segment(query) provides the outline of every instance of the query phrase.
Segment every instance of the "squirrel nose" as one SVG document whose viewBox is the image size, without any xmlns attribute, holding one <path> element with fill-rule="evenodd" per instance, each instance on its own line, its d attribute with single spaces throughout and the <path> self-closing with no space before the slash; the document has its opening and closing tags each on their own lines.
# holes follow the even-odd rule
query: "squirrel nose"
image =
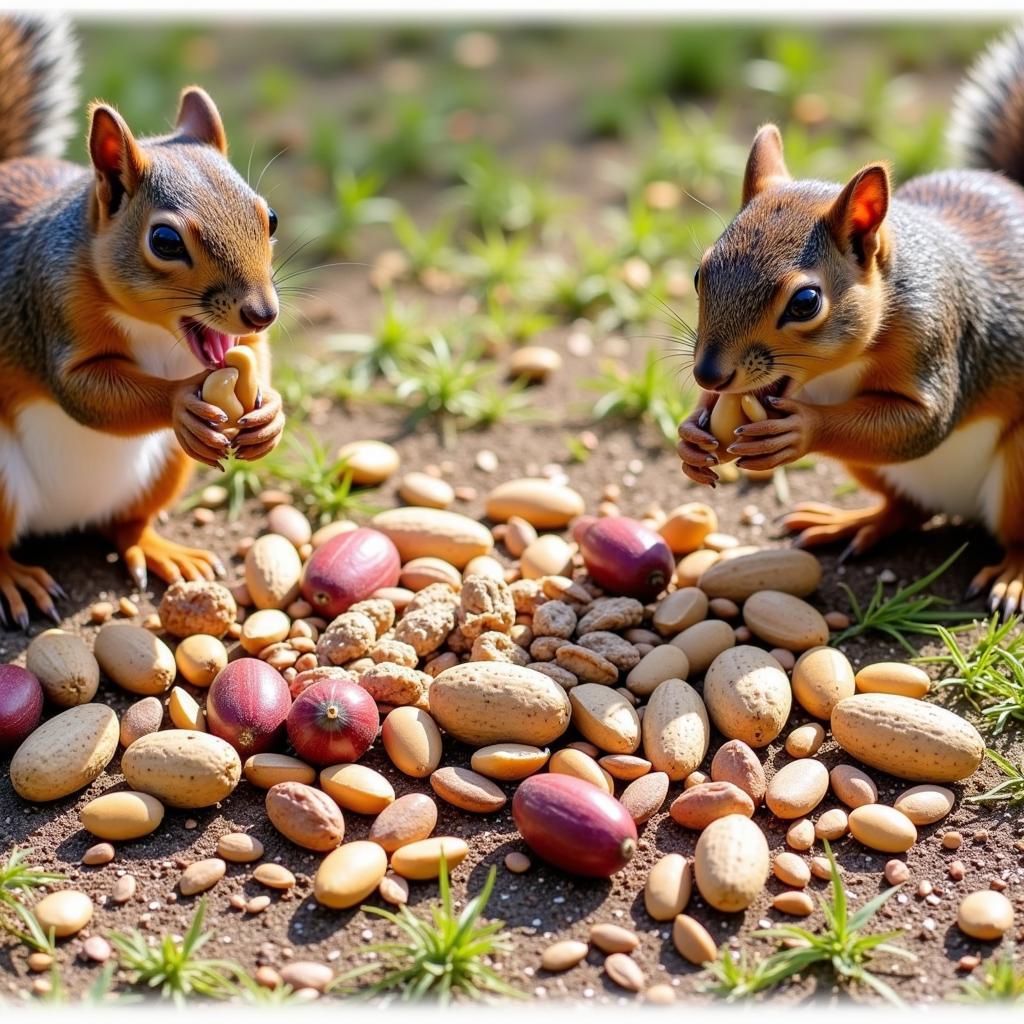
<svg viewBox="0 0 1024 1024">
<path fill-rule="evenodd" d="M 239 315 L 244 324 L 251 329 L 259 331 L 268 328 L 276 319 L 278 310 L 269 306 L 243 305 L 240 310 Z"/>
<path fill-rule="evenodd" d="M 718 390 L 728 385 L 735 376 L 735 371 L 726 373 L 719 364 L 714 353 L 706 350 L 694 367 L 693 371 L 695 379 L 700 386 L 706 390 Z"/>
</svg>

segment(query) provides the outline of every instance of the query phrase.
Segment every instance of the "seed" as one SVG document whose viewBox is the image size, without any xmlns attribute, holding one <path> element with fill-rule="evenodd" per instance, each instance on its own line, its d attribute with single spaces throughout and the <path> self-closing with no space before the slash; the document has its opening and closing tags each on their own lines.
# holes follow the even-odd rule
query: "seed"
<svg viewBox="0 0 1024 1024">
<path fill-rule="evenodd" d="M 51 893 L 34 905 L 33 912 L 44 933 L 52 929 L 58 939 L 76 934 L 89 923 L 93 914 L 93 902 L 86 893 L 76 890 L 68 889 Z"/>
<path fill-rule="evenodd" d="M 591 943 L 604 952 L 609 954 L 630 952 L 639 946 L 640 940 L 636 934 L 621 926 L 609 923 L 597 923 L 590 928 L 589 938 Z"/>
<path fill-rule="evenodd" d="M 541 967 L 545 970 L 551 972 L 560 972 L 570 969 L 578 964 L 586 957 L 589 948 L 587 943 L 576 940 L 563 940 L 546 947 L 541 956 Z"/>
<path fill-rule="evenodd" d="M 777 878 L 785 884 L 801 888 L 805 887 L 809 883 L 811 875 L 807 863 L 800 857 L 794 853 L 786 851 L 777 854 L 773 862 L 773 872 Z"/>
<path fill-rule="evenodd" d="M 519 851 L 512 851 L 505 855 L 504 862 L 506 867 L 511 873 L 520 874 L 527 872 L 532 867 L 532 863 L 529 857 L 525 854 Z"/>
<path fill-rule="evenodd" d="M 26 963 L 30 970 L 37 973 L 48 971 L 52 966 L 54 962 L 54 958 L 49 954 L 41 952 L 32 952 L 26 959 Z"/>
<path fill-rule="evenodd" d="M 943 834 L 941 841 L 942 846 L 948 850 L 956 850 L 962 845 L 963 839 L 962 835 L 956 831 L 949 831 Z"/>
<path fill-rule="evenodd" d="M 950 878 L 955 881 L 960 881 L 964 879 L 966 872 L 966 868 L 962 861 L 954 860 L 948 867 L 948 873 Z"/>
<path fill-rule="evenodd" d="M 262 912 L 270 906 L 271 898 L 264 894 L 255 896 L 250 899 L 244 904 L 244 908 L 247 913 L 253 914 L 257 914 Z"/>
<path fill-rule="evenodd" d="M 646 980 L 644 973 L 637 963 L 624 953 L 613 953 L 605 959 L 604 969 L 609 978 L 616 984 L 628 991 L 637 992 L 641 991 L 644 987 Z"/>
<path fill-rule="evenodd" d="M 845 835 L 849 829 L 848 814 L 841 808 L 833 808 L 823 813 L 818 819 L 815 825 L 815 834 L 817 838 L 833 841 Z"/>
<path fill-rule="evenodd" d="M 813 845 L 815 836 L 813 823 L 807 818 L 803 818 L 794 822 L 788 829 L 786 835 L 786 843 L 793 849 L 799 851 L 808 851 Z"/>
<path fill-rule="evenodd" d="M 1013 906 L 1005 896 L 991 890 L 981 890 L 969 894 L 962 899 L 957 912 L 957 924 L 964 933 L 974 938 L 989 941 L 999 939 L 1012 927 L 1014 918 Z"/>
<path fill-rule="evenodd" d="M 680 854 L 672 853 L 664 856 L 655 863 L 649 872 L 644 891 L 645 908 L 650 916 L 657 921 L 671 921 L 685 909 L 689 901 L 692 889 L 692 868 L 688 860 Z"/>
<path fill-rule="evenodd" d="M 910 872 L 906 863 L 897 859 L 891 859 L 885 864 L 884 874 L 887 881 L 890 885 L 894 886 L 903 884 L 909 880 Z"/>
<path fill-rule="evenodd" d="M 699 966 L 716 959 L 717 948 L 712 937 L 700 922 L 685 914 L 681 914 L 674 920 L 672 935 L 673 944 L 680 955 L 690 963 Z"/>
<path fill-rule="evenodd" d="M 442 853 L 450 870 L 459 865 L 468 854 L 468 845 L 460 837 L 442 836 L 420 840 L 402 846 L 393 853 L 391 860 L 392 870 L 410 880 L 426 880 L 438 877 Z"/>
<path fill-rule="evenodd" d="M 116 880 L 112 888 L 110 896 L 112 902 L 116 904 L 123 904 L 128 902 L 134 897 L 137 887 L 137 881 L 135 876 L 129 874 L 121 877 Z"/>
<path fill-rule="evenodd" d="M 387 856 L 380 846 L 370 841 L 363 840 L 347 843 L 336 848 L 321 862 L 314 879 L 314 897 L 321 905 L 337 909 L 346 909 L 359 903 L 376 889 L 387 871 Z"/>
<path fill-rule="evenodd" d="M 393 905 L 399 906 L 408 902 L 409 888 L 408 882 L 400 876 L 390 873 L 383 877 L 378 885 L 378 891 L 382 899 Z"/>
<path fill-rule="evenodd" d="M 818 751 L 825 739 L 825 729 L 818 723 L 809 723 L 798 727 L 790 732 L 785 742 L 785 750 L 792 758 L 804 758 L 813 757 Z"/>
<path fill-rule="evenodd" d="M 809 916 L 814 911 L 814 903 L 810 895 L 802 891 L 788 891 L 777 894 L 772 901 L 772 907 L 783 913 L 795 916 L 804 917 Z"/>
<path fill-rule="evenodd" d="M 182 874 L 178 884 L 182 895 L 189 896 L 204 892 L 213 887 L 224 875 L 226 871 L 226 862 L 219 858 L 206 858 L 189 865 Z"/>
<path fill-rule="evenodd" d="M 83 865 L 94 866 L 107 864 L 113 860 L 115 856 L 115 850 L 112 844 L 104 842 L 92 846 L 86 850 L 82 857 L 81 862 Z"/>
<path fill-rule="evenodd" d="M 292 889 L 296 882 L 295 876 L 289 870 L 278 864 L 269 862 L 258 865 L 253 874 L 253 879 L 268 888 L 282 890 Z"/>
<path fill-rule="evenodd" d="M 110 943 L 101 935 L 92 935 L 83 943 L 83 952 L 88 959 L 98 963 L 103 963 L 107 961 L 112 954 L 113 951 Z"/>
<path fill-rule="evenodd" d="M 333 979 L 334 975 L 332 969 L 326 965 L 310 961 L 294 961 L 285 965 L 280 971 L 280 975 L 283 982 L 290 985 L 295 989 L 312 989 L 318 992 L 323 992 Z"/>
<path fill-rule="evenodd" d="M 261 841 L 257 838 L 248 834 L 236 832 L 223 835 L 218 841 L 217 851 L 219 856 L 225 860 L 237 863 L 246 863 L 258 860 L 263 856 L 264 847 Z"/>
<path fill-rule="evenodd" d="M 811 874 L 815 877 L 824 880 L 829 880 L 831 877 L 831 867 L 828 858 L 820 856 L 811 857 L 810 866 Z"/>
<path fill-rule="evenodd" d="M 90 619 L 93 624 L 101 624 L 106 622 L 112 617 L 114 610 L 113 603 L 106 601 L 95 602 L 91 607 L 89 611 Z"/>
<path fill-rule="evenodd" d="M 884 852 L 905 852 L 917 841 L 917 829 L 908 817 L 894 808 L 879 804 L 868 804 L 851 810 L 849 817 L 849 828 L 854 837 L 866 847 Z"/>
<path fill-rule="evenodd" d="M 673 1004 L 676 1000 L 676 994 L 671 984 L 663 983 L 649 987 L 644 993 L 644 1000 L 649 1003 L 656 1005 L 668 1005 Z"/>
</svg>

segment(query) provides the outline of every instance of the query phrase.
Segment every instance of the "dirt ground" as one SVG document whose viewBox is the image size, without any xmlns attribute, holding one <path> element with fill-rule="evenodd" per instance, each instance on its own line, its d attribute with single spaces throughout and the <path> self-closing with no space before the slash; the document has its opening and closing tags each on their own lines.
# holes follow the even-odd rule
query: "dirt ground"
<svg viewBox="0 0 1024 1024">
<path fill-rule="evenodd" d="M 116 761 L 87 791 L 46 806 L 28 806 L 14 795 L 0 760 L 0 849 L 29 844 L 37 863 L 60 870 L 98 904 L 90 933 L 138 926 L 151 935 L 183 931 L 197 901 L 178 897 L 174 887 L 183 863 L 214 854 L 218 836 L 237 829 L 252 831 L 266 846 L 266 858 L 285 864 L 299 879 L 294 892 L 274 896 L 269 910 L 250 918 L 229 907 L 231 893 L 257 894 L 250 867 L 236 864 L 208 895 L 211 955 L 232 956 L 251 971 L 260 962 L 280 966 L 290 958 L 329 962 L 339 971 L 362 962 L 362 946 L 389 937 L 388 925 L 360 911 L 327 911 L 313 901 L 311 879 L 320 858 L 283 841 L 265 818 L 262 793 L 244 782 L 222 806 L 201 811 L 168 811 L 163 826 L 151 837 L 120 845 L 114 863 L 94 869 L 79 865 L 91 838 L 78 826 L 77 811 L 90 798 L 123 784 Z M 407 430 L 400 409 L 371 406 L 332 409 L 317 430 L 327 444 L 372 436 L 395 443 L 406 469 L 436 464 L 450 482 L 475 488 L 478 498 L 455 506 L 470 515 L 482 514 L 482 497 L 493 483 L 559 464 L 593 510 L 608 485 L 620 486 L 622 512 L 640 516 L 652 503 L 667 508 L 698 497 L 714 504 L 723 528 L 745 543 L 782 544 L 773 524 L 785 508 L 773 485 L 744 482 L 702 494 L 680 474 L 676 458 L 653 434 L 626 424 L 593 424 L 585 412 L 594 395 L 582 387 L 605 350 L 636 364 L 647 343 L 629 336 L 596 342 L 591 356 L 571 355 L 566 346 L 569 327 L 560 327 L 539 338 L 563 352 L 564 369 L 535 392 L 536 405 L 552 413 L 551 423 L 513 423 L 461 435 L 455 448 L 446 451 L 429 425 Z M 575 997 L 610 1003 L 630 999 L 604 977 L 598 953 L 563 976 L 539 970 L 540 948 L 556 938 L 583 937 L 595 921 L 616 921 L 636 930 L 643 940 L 635 955 L 651 984 L 667 980 L 689 999 L 707 1000 L 700 987 L 707 978 L 675 953 L 667 926 L 651 921 L 643 909 L 642 888 L 647 870 L 659 855 L 674 851 L 692 855 L 696 836 L 677 827 L 664 810 L 643 826 L 638 856 L 609 882 L 575 879 L 537 862 L 524 877 L 503 868 L 505 853 L 525 849 L 506 810 L 477 818 L 442 804 L 437 832 L 467 837 L 471 855 L 453 874 L 459 901 L 480 889 L 491 864 L 499 867 L 489 915 L 506 920 L 514 949 L 500 961 L 500 974 L 527 994 L 548 999 Z M 1019 816 L 963 802 L 998 782 L 998 772 L 987 764 L 957 791 L 957 805 L 948 820 L 921 830 L 920 840 L 907 856 L 912 881 L 878 915 L 879 928 L 900 929 L 917 962 L 885 964 L 886 978 L 906 999 L 927 1002 L 948 998 L 958 986 L 957 960 L 966 953 L 993 954 L 994 944 L 968 940 L 954 925 L 959 895 L 1001 878 L 1024 923 L 1024 824 Z M 825 582 L 813 601 L 822 609 L 847 609 L 841 581 L 865 598 L 884 568 L 904 582 L 928 571 L 966 541 L 969 547 L 935 591 L 958 601 L 973 573 L 998 556 L 994 543 L 976 528 L 942 524 L 890 542 L 859 561 L 838 568 L 834 550 L 824 551 Z M 162 587 L 136 595 L 105 542 L 92 535 L 30 542 L 18 553 L 23 561 L 43 563 L 67 590 L 63 626 L 91 637 L 87 606 L 99 599 L 128 595 L 139 602 L 140 620 L 158 602 Z M 317 295 L 305 308 L 315 323 L 303 345 L 336 330 L 366 330 L 380 306 L 362 266 L 323 271 L 316 279 Z M 743 915 L 712 912 L 696 894 L 688 911 L 704 923 L 718 942 L 738 940 L 755 953 L 769 948 L 749 935 L 765 921 L 782 922 L 769 903 L 779 886 L 774 880 Z M 239 519 L 198 526 L 188 513 L 175 512 L 163 529 L 167 535 L 230 555 L 238 539 L 263 528 L 259 504 L 251 500 Z M 521 84 L 513 93 L 520 119 L 548 141 L 561 135 L 572 96 Z M 788 473 L 791 497 L 863 505 L 868 497 L 849 489 L 841 470 L 820 460 L 809 469 Z M 885 857 L 846 839 L 833 844 L 856 906 L 880 891 Z M 607 198 L 607 188 L 583 172 L 603 160 L 625 156 L 613 143 L 580 141 L 561 177 L 578 185 L 584 204 Z M 83 992 L 99 970 L 79 957 L 85 934 L 61 944 L 60 965 L 70 993 Z M 0 944 L 0 994 L 23 994 L 29 985 L 24 948 Z M 904 655 L 893 645 L 870 638 L 844 646 L 855 666 Z M 838 999 L 826 979 L 801 978 L 771 998 L 802 1000 L 813 994 Z M 376 746 L 365 761 L 385 774 L 400 794 L 430 787 L 400 775 Z M 585 428 L 595 431 L 601 443 L 585 463 L 572 463 L 565 439 Z M 119 908 L 106 900 L 114 881 L 127 872 L 139 882 L 136 899 Z M 0 634 L 0 660 L 21 662 L 30 636 Z M 775 853 L 784 848 L 784 829 L 762 808 L 757 815 Z M 891 801 L 907 784 L 873 770 L 882 801 Z M 414 909 L 436 898 L 436 884 L 415 883 L 410 898 Z M 998 748 L 1017 761 L 1024 753 L 1019 731 L 1010 730 Z M 943 850 L 938 839 L 949 828 L 963 832 L 965 844 L 956 854 Z M 98 697 L 122 712 L 127 696 L 105 681 Z M 346 838 L 365 837 L 369 821 L 353 814 L 346 815 Z M 763 526 L 743 525 L 740 509 L 754 503 L 766 518 Z M 489 475 L 476 466 L 480 450 L 496 452 L 500 468 Z M 469 749 L 448 742 L 444 763 L 468 763 Z M 397 504 L 393 482 L 371 496 L 375 505 Z M 769 773 L 786 758 L 777 742 L 765 752 Z M 956 858 L 967 866 L 965 880 L 949 881 L 948 864 Z M 829 768 L 842 757 L 830 740 L 821 752 Z M 937 900 L 916 897 L 917 884 L 931 880 Z M 458 296 L 429 302 L 452 313 Z M 240 576 L 239 559 L 230 559 L 230 581 Z M 828 885 L 815 879 L 810 890 L 825 894 Z M 797 708 L 789 727 L 807 720 Z M 279 338 L 283 359 L 293 343 Z M 935 646 L 918 637 L 922 654 Z M 817 911 L 807 926 L 822 924 Z M 373 244 L 361 259 L 372 261 Z M 821 809 L 836 805 L 830 794 Z"/>
<path fill-rule="evenodd" d="M 77 863 L 91 839 L 78 825 L 76 812 L 88 799 L 123 783 L 115 762 L 87 791 L 49 806 L 27 806 L 14 795 L 6 778 L 0 785 L 1 845 L 30 844 L 39 863 L 57 868 L 98 902 L 92 932 L 138 925 L 149 932 L 183 931 L 195 903 L 174 893 L 181 863 L 214 854 L 218 836 L 234 829 L 250 830 L 266 844 L 266 857 L 283 863 L 298 876 L 298 887 L 255 918 L 244 918 L 227 903 L 232 892 L 257 893 L 249 866 L 234 866 L 209 895 L 209 919 L 221 951 L 250 968 L 265 961 L 279 966 L 289 957 L 327 961 L 339 969 L 359 963 L 361 946 L 387 937 L 387 925 L 359 911 L 340 912 L 321 909 L 311 898 L 311 879 L 319 858 L 290 845 L 273 830 L 263 812 L 263 794 L 244 783 L 221 807 L 197 812 L 169 811 L 159 832 L 138 842 L 121 844 L 113 864 L 87 869 Z M 613 1001 L 625 998 L 603 975 L 598 954 L 565 975 L 548 976 L 538 967 L 539 949 L 553 938 L 583 937 L 594 921 L 617 921 L 635 929 L 644 939 L 636 955 L 651 982 L 668 980 L 689 997 L 700 998 L 701 972 L 682 961 L 672 947 L 668 929 L 646 917 L 641 892 L 647 869 L 661 853 L 692 854 L 696 835 L 682 832 L 663 810 L 642 828 L 639 853 L 629 867 L 606 883 L 575 879 L 537 863 L 525 877 L 512 874 L 502 866 L 505 853 L 522 848 L 508 810 L 482 819 L 442 805 L 438 833 L 463 835 L 470 843 L 470 858 L 453 874 L 458 897 L 478 891 L 491 864 L 499 865 L 491 912 L 508 922 L 515 949 L 502 961 L 502 974 L 527 993 L 548 999 L 568 996 Z M 1021 910 L 1024 858 L 1016 845 L 1024 832 L 1019 816 L 987 810 L 961 802 L 995 783 L 997 773 L 987 765 L 957 790 L 958 805 L 948 820 L 921 830 L 920 840 L 907 857 L 913 880 L 879 915 L 880 927 L 904 929 L 906 944 L 920 959 L 912 965 L 895 964 L 891 980 L 904 997 L 926 1001 L 948 997 L 957 985 L 956 959 L 967 952 L 990 953 L 991 945 L 966 939 L 954 925 L 958 896 L 1000 877 Z M 562 455 L 554 432 L 515 427 L 465 437 L 454 452 L 445 452 L 429 431 L 398 437 L 395 416 L 378 412 L 333 423 L 339 438 L 394 437 L 406 467 L 443 463 L 448 478 L 484 492 L 494 481 L 532 472 Z M 824 554 L 825 582 L 815 601 L 821 609 L 846 608 L 840 580 L 864 597 L 884 567 L 903 580 L 919 576 L 966 540 L 970 546 L 937 591 L 957 599 L 973 572 L 995 553 L 992 544 L 978 531 L 942 526 L 894 541 L 862 561 L 837 569 L 833 552 Z M 640 514 L 653 502 L 665 507 L 699 495 L 681 477 L 672 454 L 643 446 L 630 429 L 599 429 L 602 444 L 585 464 L 566 467 L 571 481 L 594 508 L 607 484 L 621 485 L 623 512 Z M 66 626 L 91 635 L 86 609 L 98 597 L 140 596 L 141 615 L 150 610 L 154 594 L 131 593 L 101 540 L 78 538 L 37 545 L 25 552 L 50 566 L 70 594 Z M 771 484 L 723 486 L 710 497 L 724 527 L 745 542 L 775 543 L 772 521 L 783 509 Z M 723 915 L 712 911 L 695 895 L 689 911 L 706 924 L 718 942 L 746 936 L 766 920 L 779 921 L 768 905 L 778 886 L 775 881 L 745 914 Z M 856 903 L 880 891 L 885 857 L 846 839 L 834 845 Z M 251 508 L 239 521 L 196 528 L 187 515 L 172 517 L 167 534 L 228 552 L 239 537 L 261 528 L 261 513 Z M 792 498 L 827 497 L 843 480 L 836 468 L 820 464 L 789 476 Z M 77 957 L 83 936 L 61 945 L 65 980 L 72 991 L 84 988 L 98 970 Z M 6 988 L 16 992 L 27 987 L 23 950 L 6 947 L 0 953 Z M 845 647 L 855 665 L 902 655 L 890 644 L 857 641 Z M 126 871 L 138 877 L 138 895 L 123 908 L 104 904 L 114 880 Z M 365 761 L 388 776 L 399 794 L 429 786 L 401 776 L 376 747 Z M 784 828 L 762 808 L 756 817 L 769 836 L 773 853 L 784 848 Z M 500 468 L 491 476 L 474 467 L 474 454 L 485 447 L 500 453 Z M 967 841 L 955 855 L 940 848 L 939 837 L 949 828 L 960 829 Z M 28 639 L 7 634 L 2 641 L 4 660 L 19 659 Z M 768 519 L 763 527 L 742 526 L 740 509 L 753 502 Z M 874 771 L 883 801 L 892 800 L 905 784 Z M 560 380 L 549 386 L 557 406 L 576 368 L 569 356 Z M 435 899 L 436 885 L 424 882 L 412 886 L 412 905 Z M 364 837 L 369 821 L 351 813 L 347 818 L 347 836 Z M 126 696 L 105 682 L 99 696 L 123 711 Z M 801 998 L 816 989 L 810 978 L 785 990 L 782 999 Z M 927 902 L 913 894 L 920 880 L 932 880 L 939 901 Z M 958 858 L 968 867 L 964 882 L 949 882 L 946 866 Z M 450 742 L 444 762 L 467 763 L 470 751 Z M 777 742 L 766 751 L 769 773 L 786 758 Z M 842 758 L 830 740 L 821 753 L 829 767 Z M 1022 746 L 1002 741 L 1001 748 L 1019 758 Z M 459 507 L 471 514 L 481 513 L 480 499 Z M 814 880 L 811 889 L 824 893 L 826 884 Z M 386 503 L 398 500 L 385 487 Z M 798 710 L 790 725 L 805 721 Z"/>
</svg>

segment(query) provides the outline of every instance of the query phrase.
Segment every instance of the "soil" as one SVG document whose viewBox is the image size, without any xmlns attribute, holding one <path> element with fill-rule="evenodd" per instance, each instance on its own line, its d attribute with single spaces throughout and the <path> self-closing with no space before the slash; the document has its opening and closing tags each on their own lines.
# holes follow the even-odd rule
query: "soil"
<svg viewBox="0 0 1024 1024">
<path fill-rule="evenodd" d="M 86 934 L 139 926 L 147 935 L 184 932 L 197 900 L 178 896 L 174 887 L 183 863 L 214 854 L 218 836 L 237 829 L 250 831 L 265 843 L 267 859 L 285 864 L 299 879 L 294 892 L 274 895 L 267 911 L 248 917 L 228 906 L 231 894 L 264 892 L 251 878 L 251 866 L 235 865 L 207 896 L 211 955 L 232 956 L 248 969 L 298 958 L 328 962 L 339 972 L 364 961 L 363 946 L 393 934 L 388 924 L 358 909 L 344 912 L 321 909 L 311 897 L 311 879 L 320 858 L 283 841 L 265 818 L 262 793 L 244 782 L 222 806 L 200 811 L 170 811 L 153 836 L 119 846 L 115 862 L 95 869 L 81 866 L 80 857 L 93 840 L 78 825 L 77 812 L 86 801 L 123 783 L 116 761 L 83 793 L 48 805 L 29 806 L 14 795 L 0 760 L 0 849 L 29 844 L 36 863 L 59 870 L 98 905 L 90 930 L 61 944 L 59 957 L 64 983 L 72 994 L 84 992 L 99 970 L 79 955 Z M 594 395 L 581 386 L 604 350 L 634 363 L 647 345 L 599 340 L 591 357 L 572 356 L 565 346 L 569 328 L 559 328 L 540 339 L 563 352 L 565 367 L 548 383 L 535 389 L 535 404 L 550 414 L 548 423 L 510 423 L 461 435 L 447 450 L 429 424 L 408 430 L 401 410 L 377 405 L 330 408 L 316 429 L 326 444 L 373 436 L 394 442 L 407 469 L 438 465 L 447 479 L 478 494 L 457 510 L 480 516 L 483 496 L 493 483 L 559 464 L 593 510 L 610 484 L 620 487 L 622 512 L 641 516 L 653 503 L 667 509 L 687 500 L 706 499 L 716 508 L 722 527 L 744 543 L 783 544 L 774 525 L 786 506 L 773 484 L 744 481 L 705 494 L 686 481 L 660 438 L 632 424 L 592 423 L 585 412 Z M 525 876 L 511 874 L 502 863 L 507 852 L 524 849 L 507 809 L 482 818 L 442 806 L 437 833 L 465 836 L 471 855 L 453 874 L 458 901 L 480 890 L 490 866 L 497 866 L 497 883 L 488 913 L 507 922 L 512 950 L 500 957 L 500 973 L 515 986 L 539 998 L 581 997 L 611 1004 L 629 998 L 605 977 L 598 952 L 563 976 L 539 970 L 540 948 L 557 938 L 585 938 L 591 923 L 613 920 L 636 930 L 643 940 L 634 955 L 651 983 L 667 981 L 688 999 L 707 1000 L 702 972 L 682 960 L 672 946 L 668 926 L 651 921 L 643 909 L 642 888 L 648 867 L 664 852 L 692 854 L 696 835 L 681 831 L 663 810 L 642 828 L 638 854 L 629 866 L 609 881 L 578 880 L 537 862 Z M 962 977 L 956 961 L 967 952 L 990 956 L 996 945 L 968 939 L 954 925 L 959 896 L 1000 879 L 1024 923 L 1024 825 L 1018 815 L 964 802 L 999 781 L 998 771 L 987 762 L 970 781 L 956 787 L 957 805 L 947 820 L 920 830 L 920 840 L 906 856 L 912 879 L 878 914 L 878 929 L 901 929 L 916 962 L 880 960 L 885 978 L 907 1000 L 930 1002 L 951 997 Z M 902 582 L 921 576 L 966 542 L 968 547 L 934 592 L 958 602 L 973 573 L 999 556 L 995 545 L 980 529 L 939 523 L 885 543 L 867 557 L 839 566 L 834 548 L 823 552 L 824 582 L 814 601 L 822 610 L 848 609 L 842 583 L 864 601 L 884 568 Z M 159 600 L 162 585 L 137 595 L 105 541 L 92 534 L 28 542 L 17 554 L 21 561 L 45 565 L 67 590 L 62 627 L 93 637 L 87 609 L 96 600 L 128 595 L 140 605 L 140 621 Z M 321 271 L 310 345 L 331 331 L 367 329 L 380 305 L 361 267 Z M 234 522 L 219 512 L 213 524 L 199 525 L 188 512 L 173 512 L 162 529 L 167 536 L 230 554 L 239 539 L 264 528 L 260 503 L 251 500 Z M 769 904 L 779 886 L 773 879 L 748 912 L 729 916 L 714 912 L 695 894 L 688 910 L 721 942 L 734 942 L 758 955 L 770 948 L 750 934 L 767 921 L 782 923 Z M 850 489 L 840 468 L 818 459 L 810 468 L 788 473 L 789 500 L 833 500 L 844 505 L 866 504 L 868 496 Z M 855 907 L 881 891 L 886 855 L 869 852 L 849 838 L 833 844 Z M 0 992 L 25 993 L 30 979 L 23 948 L 7 942 L 0 947 Z M 854 665 L 906 657 L 896 645 L 870 637 L 843 645 Z M 826 976 L 810 976 L 773 996 L 791 1002 L 814 994 L 840 999 Z M 403 777 L 375 747 L 365 761 L 385 774 L 400 794 L 430 786 Z M 585 428 L 595 432 L 600 444 L 583 464 L 570 461 L 565 438 Z M 118 908 L 107 901 L 111 886 L 125 872 L 139 879 L 135 900 Z M 21 662 L 30 636 L 0 635 L 0 660 Z M 784 828 L 762 808 L 755 817 L 768 836 L 773 854 L 784 848 Z M 413 883 L 410 903 L 419 914 L 437 898 L 436 883 Z M 908 784 L 873 770 L 882 801 L 890 802 Z M 1019 729 L 1009 729 L 996 745 L 1014 761 L 1024 756 Z M 122 712 L 130 700 L 106 680 L 98 697 Z M 347 814 L 346 838 L 364 838 L 370 819 Z M 952 828 L 964 834 L 964 846 L 954 854 L 941 848 L 940 836 Z M 579 144 L 572 165 L 580 169 L 607 143 Z M 468 764 L 469 749 L 448 741 L 444 763 Z M 370 496 L 380 507 L 398 503 L 394 480 Z M 475 463 L 481 449 L 496 453 L 500 468 L 487 474 Z M 764 753 L 769 774 L 786 759 L 777 742 Z M 742 509 L 752 503 L 764 515 L 764 525 L 745 525 Z M 829 739 L 820 755 L 829 767 L 844 758 Z M 948 879 L 948 865 L 958 859 L 967 867 L 963 882 Z M 934 883 L 935 900 L 914 895 L 922 880 Z M 429 300 L 451 316 L 459 299 Z M 928 637 L 914 641 L 921 654 L 937 649 Z M 229 581 L 240 578 L 240 561 L 231 559 Z M 827 884 L 814 879 L 810 890 L 827 895 Z M 820 910 L 805 923 L 813 929 L 822 924 Z M 798 708 L 788 727 L 807 721 Z"/>
</svg>

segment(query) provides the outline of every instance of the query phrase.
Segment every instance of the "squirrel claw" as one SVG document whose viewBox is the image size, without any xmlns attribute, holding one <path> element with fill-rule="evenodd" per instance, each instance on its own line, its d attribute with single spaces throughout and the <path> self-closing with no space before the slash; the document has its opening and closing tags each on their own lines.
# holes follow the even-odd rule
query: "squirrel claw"
<svg viewBox="0 0 1024 1024">
<path fill-rule="evenodd" d="M 28 631 L 30 624 L 30 618 L 27 610 L 22 609 L 14 616 L 15 620 L 24 633 Z"/>
</svg>

